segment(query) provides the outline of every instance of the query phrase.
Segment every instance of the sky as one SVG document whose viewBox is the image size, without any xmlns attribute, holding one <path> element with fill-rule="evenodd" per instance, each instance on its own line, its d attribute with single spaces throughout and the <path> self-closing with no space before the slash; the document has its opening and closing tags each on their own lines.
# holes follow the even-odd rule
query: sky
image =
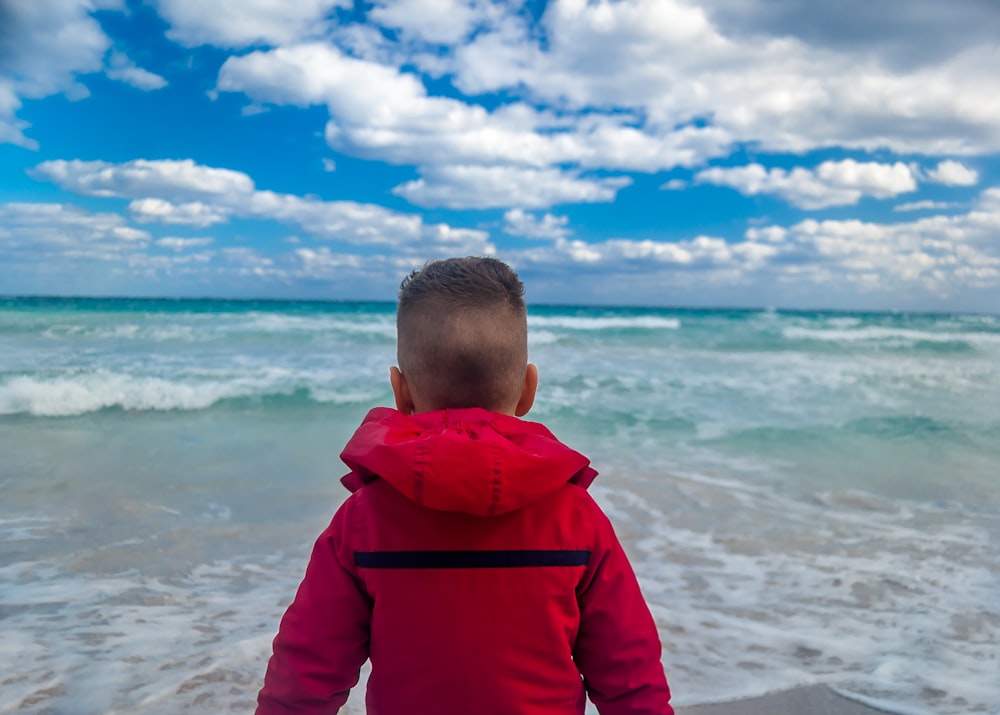
<svg viewBox="0 0 1000 715">
<path fill-rule="evenodd" d="M 456 255 L 493 255 L 510 263 L 522 276 L 531 303 L 1000 312 L 1000 7 L 995 0 L 614 0 L 400 0 L 359 3 L 339 0 L 0 0 L 0 294 L 393 300 L 402 276 L 430 259 Z"/>
</svg>

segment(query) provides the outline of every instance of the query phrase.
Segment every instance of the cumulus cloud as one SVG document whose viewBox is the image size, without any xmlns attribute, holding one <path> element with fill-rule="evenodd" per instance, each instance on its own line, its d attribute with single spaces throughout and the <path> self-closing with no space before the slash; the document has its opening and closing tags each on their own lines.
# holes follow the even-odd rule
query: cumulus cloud
<svg viewBox="0 0 1000 715">
<path fill-rule="evenodd" d="M 430 253 L 423 256 L 402 256 L 387 254 L 364 255 L 336 252 L 324 246 L 317 249 L 301 248 L 294 251 L 288 262 L 290 272 L 299 279 L 333 285 L 346 291 L 345 295 L 382 297 L 394 295 L 398 289 L 400 278 L 423 264 L 425 260 L 443 258 L 453 255 L 448 253 Z"/>
<path fill-rule="evenodd" d="M 850 52 L 834 44 L 818 45 L 782 31 L 780 25 L 763 25 L 751 36 L 729 23 L 719 23 L 710 2 L 697 6 L 677 0 L 630 0 L 590 3 L 566 0 L 549 3 L 542 21 L 544 46 L 528 26 L 482 33 L 456 51 L 450 68 L 460 89 L 472 95 L 523 86 L 536 101 L 583 109 L 609 107 L 642 110 L 647 129 L 667 134 L 678 126 L 706 118 L 738 142 L 752 142 L 765 150 L 802 152 L 835 145 L 868 150 L 888 148 L 900 153 L 961 154 L 1000 149 L 1000 126 L 995 118 L 1000 107 L 1000 77 L 988 69 L 996 64 L 1000 48 L 983 33 L 978 44 L 956 46 L 934 63 L 894 67 L 872 55 Z M 797 5 L 802 15 L 814 13 L 814 4 L 778 3 L 782 6 Z M 996 15 L 982 4 L 972 16 Z M 757 1 L 750 12 L 767 12 Z"/>
<path fill-rule="evenodd" d="M 364 267 L 364 260 L 357 255 L 338 253 L 333 253 L 328 247 L 324 246 L 317 249 L 300 248 L 295 251 L 295 255 L 300 260 L 306 274 L 313 278 L 328 278 L 342 269 L 349 269 L 353 272 Z"/>
<path fill-rule="evenodd" d="M 125 218 L 115 213 L 95 212 L 63 203 L 0 203 L 0 280 L 7 290 L 51 294 L 146 294 L 154 290 L 152 281 L 166 275 L 186 275 L 205 282 L 208 287 L 215 285 L 210 266 L 212 253 L 177 251 L 169 240 L 162 244 L 163 248 L 173 249 L 170 255 L 157 255 L 150 251 L 154 238 L 147 232 L 129 225 Z"/>
<path fill-rule="evenodd" d="M 123 53 L 114 52 L 109 59 L 108 68 L 105 72 L 109 78 L 126 83 L 138 89 L 149 91 L 160 89 L 167 85 L 167 81 L 162 77 L 139 67 Z"/>
<path fill-rule="evenodd" d="M 476 26 L 500 15 L 503 11 L 502 6 L 490 0 L 404 0 L 378 0 L 368 16 L 380 25 L 401 31 L 408 37 L 434 44 L 449 45 L 459 43 L 469 35 Z"/>
<path fill-rule="evenodd" d="M 28 124 L 15 116 L 24 98 L 34 99 L 61 93 L 74 100 L 88 96 L 88 89 L 76 80 L 76 74 L 99 71 L 110 41 L 89 13 L 94 5 L 87 0 L 9 0 L 0 4 L 0 142 L 9 142 L 29 148 L 37 148 L 37 143 L 23 134 Z"/>
<path fill-rule="evenodd" d="M 521 208 L 507 210 L 504 215 L 504 232 L 510 235 L 534 239 L 554 240 L 566 238 L 571 234 L 568 224 L 568 217 L 545 214 L 540 220 L 536 215 L 526 212 Z"/>
<path fill-rule="evenodd" d="M 204 227 L 227 222 L 230 214 L 225 208 L 210 205 L 199 201 L 177 204 L 173 204 L 166 200 L 155 198 L 134 199 L 129 205 L 128 210 L 133 219 L 140 223 L 155 223 L 185 225 Z"/>
<path fill-rule="evenodd" d="M 537 133 L 536 129 L 552 130 L 560 120 L 522 104 L 502 107 L 493 112 L 454 98 L 429 96 L 419 77 L 397 68 L 348 56 L 334 46 L 316 43 L 256 52 L 228 59 L 219 71 L 218 88 L 222 91 L 244 92 L 256 102 L 298 106 L 327 105 L 331 117 L 326 129 L 326 139 L 333 148 L 365 157 L 401 164 L 483 164 L 510 163 L 540 167 L 566 158 L 568 152 L 580 151 Z"/>
<path fill-rule="evenodd" d="M 971 0 L 955 5 L 913 0 L 904 18 L 875 3 L 848 0 L 848 11 L 817 7 L 815 2 L 750 0 L 553 0 L 538 6 L 481 0 L 381 0 L 359 5 L 340 0 L 310 0 L 283 4 L 270 0 L 154 0 L 171 38 L 189 47 L 206 43 L 235 50 L 218 71 L 217 90 L 246 94 L 250 114 L 277 105 L 326 108 L 324 138 L 335 152 L 412 168 L 413 177 L 392 191 L 419 207 L 507 209 L 498 232 L 541 240 L 515 256 L 551 276 L 565 266 L 622 275 L 699 280 L 714 285 L 843 285 L 877 292 L 908 284 L 944 293 L 964 280 L 980 286 L 997 277 L 998 195 L 987 189 L 967 214 L 925 216 L 960 205 L 927 199 L 897 204 L 894 223 L 816 221 L 781 227 L 757 224 L 736 241 L 708 235 L 668 243 L 635 236 L 595 242 L 575 241 L 566 219 L 549 210 L 561 204 L 615 201 L 635 178 L 624 175 L 690 168 L 692 179 L 650 179 L 676 191 L 697 183 L 727 186 L 747 195 L 772 195 L 808 211 L 856 204 L 864 198 L 891 199 L 915 190 L 919 181 L 958 187 L 975 187 L 981 180 L 972 157 L 1000 152 L 1000 48 L 995 41 L 1000 21 L 991 0 Z M 304 237 L 346 244 L 339 247 L 298 245 L 281 256 L 224 247 L 212 251 L 214 265 L 280 280 L 358 276 L 438 253 L 496 253 L 487 232 L 425 222 L 421 216 L 352 201 L 330 201 L 260 190 L 246 174 L 180 160 L 122 162 L 51 161 L 39 165 L 32 174 L 81 195 L 125 199 L 131 222 L 66 206 L 37 221 L 42 243 L 68 240 L 153 266 L 191 266 L 211 253 L 181 237 L 161 238 L 159 255 L 136 254 L 162 226 L 203 229 L 237 219 L 281 222 Z M 106 0 L 13 0 L 0 4 L 0 140 L 32 146 L 18 113 L 24 100 L 58 93 L 86 96 L 80 75 L 99 72 L 149 91 L 166 81 L 115 51 L 90 13 Z M 830 156 L 844 148 L 878 159 L 829 161 L 811 167 L 775 168 L 767 153 Z M 0 242 L 27 251 L 31 211 L 22 207 L 0 222 Z M 758 159 L 745 166 L 713 167 L 740 148 Z M 922 167 L 895 161 L 892 153 L 921 158 Z"/>
<path fill-rule="evenodd" d="M 893 207 L 893 211 L 898 212 L 926 211 L 929 210 L 944 210 L 952 208 L 956 206 L 954 203 L 929 200 L 923 200 L 919 201 L 904 203 Z"/>
<path fill-rule="evenodd" d="M 42 162 L 30 172 L 34 177 L 50 181 L 65 189 L 79 194 L 104 197 L 134 198 L 153 197 L 174 200 L 212 196 L 248 195 L 254 191 L 254 184 L 250 177 L 240 172 L 198 165 L 192 160 L 152 160 L 138 159 L 120 164 L 114 164 L 102 161 L 58 160 Z"/>
<path fill-rule="evenodd" d="M 776 2 L 769 0 L 701 0 L 699 4 L 705 8 L 712 20 L 726 35 L 739 38 L 793 37 L 814 46 L 871 57 L 900 70 L 934 64 L 973 45 L 993 42 L 1000 34 L 1000 18 L 993 0 L 965 0 L 945 5 L 935 0 L 908 0 L 905 14 L 889 4 L 869 2 L 865 0 L 842 0 L 835 5 L 799 0 Z"/>
<path fill-rule="evenodd" d="M 994 187 L 985 190 L 979 195 L 978 203 L 981 209 L 988 211 L 1000 211 L 1000 187 Z"/>
<path fill-rule="evenodd" d="M 446 229 L 428 227 L 443 239 L 429 250 L 410 252 L 403 246 L 382 255 L 358 255 L 332 252 L 329 248 L 303 249 L 273 256 L 247 246 L 224 246 L 211 250 L 202 250 L 217 243 L 213 237 L 164 237 L 155 240 L 145 231 L 131 227 L 120 214 L 91 211 L 65 204 L 51 203 L 0 203 L 0 270 L 6 286 L 32 292 L 44 291 L 94 293 L 125 291 L 131 294 L 155 291 L 157 285 L 168 290 L 196 286 L 197 295 L 249 290 L 256 295 L 264 284 L 290 285 L 293 280 L 338 280 L 338 286 L 352 286 L 358 295 L 377 297 L 371 286 L 383 287 L 387 296 L 403 271 L 419 265 L 426 255 L 453 255 Z M 333 264 L 354 267 L 350 273 L 333 271 Z M 490 248 L 479 245 L 469 252 L 490 253 Z M 149 250 L 153 248 L 167 250 L 166 254 Z M 163 283 L 168 278 L 184 282 Z"/>
<path fill-rule="evenodd" d="M 192 248 L 198 248 L 208 246 L 214 244 L 214 239 L 209 237 L 192 238 L 174 237 L 164 237 L 155 241 L 156 245 L 176 252 L 185 251 Z"/>
<path fill-rule="evenodd" d="M 354 58 L 329 45 L 316 43 L 228 58 L 220 70 L 217 87 L 222 91 L 242 91 L 258 102 L 302 106 L 326 104 L 332 115 L 325 134 L 332 147 L 396 163 L 426 163 L 429 157 L 447 157 L 449 161 L 460 162 L 463 157 L 480 159 L 492 157 L 537 164 L 536 152 L 544 142 L 531 133 L 531 112 L 523 116 L 503 115 L 503 121 L 490 121 L 490 114 L 482 108 L 455 99 L 429 96 L 420 79 L 397 68 Z"/>
<path fill-rule="evenodd" d="M 978 172 L 965 166 L 959 162 L 951 160 L 944 160 L 938 164 L 936 168 L 927 172 L 927 180 L 937 183 L 952 186 L 974 186 L 979 180 Z"/>
<path fill-rule="evenodd" d="M 131 227 L 121 215 L 109 213 L 94 213 L 69 205 L 58 203 L 9 203 L 0 205 L 0 248 L 8 260 L 33 256 L 43 260 L 52 253 L 65 258 L 87 258 L 101 260 L 115 260 L 145 247 L 151 238 L 149 233 Z"/>
<path fill-rule="evenodd" d="M 982 218 L 974 214 L 954 217 L 931 217 L 904 224 L 878 224 L 855 221 L 805 221 L 792 227 L 789 232 L 790 244 L 812 255 L 814 260 L 801 266 L 800 275 L 807 275 L 818 283 L 846 282 L 868 291 L 891 291 L 903 284 L 916 284 L 941 295 L 961 285 L 971 285 L 970 276 L 978 276 L 977 282 L 1000 279 L 1000 253 L 986 240 Z M 989 221 L 995 223 L 1000 216 L 993 215 Z"/>
<path fill-rule="evenodd" d="M 419 206 L 459 208 L 486 208 L 516 205 L 531 208 L 545 208 L 555 204 L 605 202 L 612 201 L 620 189 L 631 184 L 631 179 L 625 177 L 603 178 L 587 178 L 555 169 L 537 169 L 497 166 L 443 166 L 426 168 L 423 178 L 400 185 L 392 191 Z"/>
<path fill-rule="evenodd" d="M 728 21 L 740 11 L 724 0 L 693 5 L 679 0 L 627 0 L 591 3 L 563 0 L 548 3 L 537 25 L 518 5 L 454 0 L 408 0 L 400 3 L 378 2 L 366 13 L 370 25 L 339 26 L 327 36 L 230 57 L 219 71 L 218 90 L 244 93 L 257 105 L 325 106 L 330 113 L 325 135 L 330 147 L 355 156 L 417 167 L 419 178 L 398 188 L 396 193 L 421 205 L 472 208 L 498 205 L 475 190 L 446 197 L 442 177 L 474 169 L 486 187 L 490 177 L 527 167 L 555 182 L 547 193 L 560 202 L 575 202 L 578 192 L 565 190 L 584 171 L 656 172 L 678 167 L 698 167 L 727 154 L 739 143 L 750 143 L 764 151 L 801 153 L 836 146 L 869 151 L 960 155 L 1000 149 L 1000 76 L 985 70 L 1000 61 L 1000 48 L 990 43 L 951 48 L 937 64 L 885 62 L 883 54 L 857 54 L 836 41 L 812 45 L 805 35 L 788 32 L 805 10 L 776 13 L 754 3 L 764 20 L 749 34 Z M 760 181 L 787 199 L 809 208 L 854 204 L 863 196 L 890 197 L 907 190 L 905 167 L 860 162 L 822 167 L 832 175 L 795 173 L 806 184 L 798 191 L 776 170 L 761 179 L 729 173 L 729 180 Z M 433 77 L 447 77 L 458 91 L 432 95 L 415 67 Z M 391 45 L 378 33 L 378 24 L 404 39 Z M 500 104 L 481 98 L 494 92 L 505 98 Z"/>
<path fill-rule="evenodd" d="M 801 208 L 820 209 L 835 206 L 856 204 L 863 195 L 883 199 L 916 190 L 917 184 L 912 169 L 901 161 L 892 165 L 848 160 L 823 162 L 814 170 L 799 167 L 789 170 L 778 168 L 767 169 L 759 164 L 730 168 L 714 167 L 698 172 L 695 177 L 696 182 L 732 187 L 745 195 L 773 194 Z"/>
<path fill-rule="evenodd" d="M 293 3 L 273 0 L 215 0 L 208 2 L 201 0 L 156 0 L 159 14 L 171 25 L 167 35 L 183 45 L 192 46 L 210 44 L 227 48 L 238 48 L 261 44 L 276 45 L 324 35 L 331 27 L 331 15 L 338 8 L 351 8 L 350 0 L 297 0 Z"/>
<path fill-rule="evenodd" d="M 301 106 L 326 105 L 331 115 L 324 135 L 332 148 L 362 157 L 418 166 L 422 179 L 399 188 L 398 193 L 422 205 L 476 207 L 496 204 L 473 192 L 465 195 L 435 191 L 443 176 L 471 173 L 482 183 L 499 176 L 530 169 L 534 183 L 549 178 L 553 183 L 545 193 L 562 202 L 608 200 L 607 188 L 618 181 L 589 181 L 585 190 L 572 167 L 654 171 L 679 165 L 694 166 L 708 157 L 722 155 L 731 142 L 731 136 L 717 127 L 685 126 L 661 135 L 634 127 L 632 116 L 594 114 L 569 120 L 551 111 L 540 111 L 524 103 L 505 104 L 491 111 L 455 98 L 430 96 L 418 77 L 387 65 L 348 56 L 331 45 L 315 43 L 258 52 L 228 59 L 219 72 L 219 90 L 244 92 L 255 102 Z"/>
<path fill-rule="evenodd" d="M 906 222 L 880 223 L 851 220 L 807 220 L 788 226 L 768 225 L 749 228 L 740 241 L 705 235 L 675 242 L 626 237 L 588 243 L 559 233 L 568 228 L 561 218 L 515 210 L 505 213 L 505 224 L 540 234 L 550 229 L 549 241 L 499 254 L 533 280 L 535 299 L 558 297 L 559 287 L 602 299 L 684 303 L 685 291 L 696 289 L 703 300 L 720 301 L 741 291 L 744 300 L 769 300 L 796 295 L 815 302 L 862 300 L 885 306 L 898 305 L 899 296 L 929 296 L 939 301 L 966 290 L 993 290 L 1000 282 L 1000 245 L 994 240 L 1000 228 L 1000 188 L 985 189 L 968 212 L 951 216 L 933 215 Z M 395 229 L 421 243 L 416 251 L 406 242 L 369 243 L 364 254 L 326 247 L 292 246 L 287 253 L 268 254 L 247 246 L 224 246 L 209 252 L 209 237 L 151 239 L 149 234 L 129 226 L 120 215 L 95 213 L 61 204 L 0 204 L 0 251 L 8 268 L 27 256 L 59 262 L 89 260 L 127 265 L 132 275 L 154 275 L 183 270 L 201 280 L 336 281 L 338 285 L 379 286 L 390 292 L 396 276 L 427 258 L 464 253 L 497 254 L 485 234 L 465 232 L 442 225 L 431 227 L 401 215 L 381 217 L 362 206 L 356 207 L 355 224 L 330 228 L 335 234 L 364 222 L 395 219 L 403 222 Z M 342 215 L 316 204 L 304 209 L 281 195 L 261 192 L 259 216 L 285 217 L 321 231 L 324 218 L 343 219 Z M 150 244 L 171 252 L 165 257 L 146 252 Z M 317 212 L 308 219 L 300 210 Z"/>
<path fill-rule="evenodd" d="M 552 252 L 569 260 L 587 264 L 599 264 L 612 271 L 621 271 L 627 267 L 631 270 L 647 270 L 654 265 L 691 270 L 706 271 L 735 270 L 742 273 L 756 268 L 779 251 L 773 246 L 753 242 L 731 243 L 719 237 L 699 236 L 691 240 L 672 242 L 648 240 L 616 239 L 595 243 L 571 240 L 558 240 L 552 248 Z"/>
<path fill-rule="evenodd" d="M 474 253 L 493 252 L 486 232 L 453 228 L 445 224 L 426 224 L 419 215 L 399 213 L 377 205 L 343 201 L 325 201 L 263 191 L 254 194 L 249 203 L 240 209 L 242 214 L 259 218 L 268 218 L 298 224 L 302 229 L 316 238 L 343 241 L 348 243 L 373 246 L 392 247 L 405 251 L 438 250 L 448 246 L 453 250 Z"/>
<path fill-rule="evenodd" d="M 1000 245 L 994 240 L 1000 225 L 1000 188 L 983 192 L 974 210 L 958 216 L 932 216 L 909 222 L 886 224 L 853 220 L 806 220 L 788 227 L 766 226 L 749 229 L 741 242 L 703 235 L 687 241 L 660 241 L 622 238 L 593 243 L 562 238 L 549 245 L 513 253 L 515 262 L 535 275 L 548 275 L 553 286 L 565 280 L 564 288 L 601 282 L 607 286 L 627 279 L 629 291 L 616 296 L 681 301 L 683 294 L 669 292 L 697 286 L 702 297 L 726 293 L 743 285 L 746 297 L 769 294 L 777 286 L 785 296 L 826 296 L 828 300 L 847 301 L 860 294 L 883 300 L 910 295 L 934 296 L 938 300 L 970 288 L 991 289 L 1000 281 Z"/>
<path fill-rule="evenodd" d="M 259 251 L 246 247 L 228 247 L 223 249 L 219 252 L 227 262 L 237 264 L 248 269 L 267 269 L 274 265 L 273 259 L 263 255 Z"/>
<path fill-rule="evenodd" d="M 30 172 L 36 178 L 49 180 L 68 190 L 82 195 L 132 199 L 128 210 L 138 222 L 196 226 L 203 227 L 228 221 L 232 217 L 272 220 L 297 225 L 315 238 L 365 245 L 393 246 L 408 251 L 451 249 L 458 252 L 485 253 L 494 250 L 486 232 L 451 227 L 445 224 L 426 224 L 420 215 L 400 213 L 377 205 L 346 201 L 327 201 L 256 189 L 253 180 L 242 172 L 200 165 L 190 160 L 135 160 L 118 164 L 100 161 L 59 160 L 42 162 Z"/>
</svg>

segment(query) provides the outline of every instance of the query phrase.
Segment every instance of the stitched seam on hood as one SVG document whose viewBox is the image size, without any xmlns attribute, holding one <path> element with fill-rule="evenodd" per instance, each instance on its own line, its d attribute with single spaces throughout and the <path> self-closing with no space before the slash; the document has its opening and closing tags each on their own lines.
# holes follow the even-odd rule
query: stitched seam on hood
<svg viewBox="0 0 1000 715">
<path fill-rule="evenodd" d="M 501 449 L 499 444 L 493 445 L 493 463 L 492 474 L 491 497 L 487 510 L 487 515 L 492 516 L 496 514 L 501 497 L 502 484 L 501 473 Z"/>
<path fill-rule="evenodd" d="M 424 499 L 425 473 L 427 450 L 426 442 L 418 442 L 415 446 L 413 469 L 414 480 L 413 485 L 413 498 L 414 502 L 420 505 L 425 505 Z"/>
</svg>

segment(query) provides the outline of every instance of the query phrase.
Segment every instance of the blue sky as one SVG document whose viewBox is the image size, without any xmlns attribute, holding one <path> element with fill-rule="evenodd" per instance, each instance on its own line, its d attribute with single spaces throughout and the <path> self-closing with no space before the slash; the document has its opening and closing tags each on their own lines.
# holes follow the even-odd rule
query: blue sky
<svg viewBox="0 0 1000 715">
<path fill-rule="evenodd" d="M 497 255 L 520 271 L 532 302 L 1000 312 L 1000 13 L 994 0 L 817 3 L 804 0 L 647 0 L 536 2 L 412 0 L 358 4 L 336 0 L 0 0 L 0 294 L 199 296 L 392 299 L 402 275 L 428 259 L 452 255 Z"/>
</svg>

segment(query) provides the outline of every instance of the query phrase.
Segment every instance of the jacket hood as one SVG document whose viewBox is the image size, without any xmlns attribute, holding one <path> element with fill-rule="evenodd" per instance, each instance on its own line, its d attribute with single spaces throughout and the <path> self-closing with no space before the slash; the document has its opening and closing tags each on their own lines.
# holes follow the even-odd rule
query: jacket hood
<svg viewBox="0 0 1000 715">
<path fill-rule="evenodd" d="M 370 411 L 341 454 L 341 458 L 352 471 L 341 481 L 352 492 L 379 477 L 416 503 L 433 509 L 463 512 L 483 516 L 506 513 L 527 505 L 571 482 L 586 488 L 597 475 L 586 457 L 564 445 L 543 425 L 477 408 L 445 410 L 406 415 L 392 408 L 375 408 Z"/>
</svg>

